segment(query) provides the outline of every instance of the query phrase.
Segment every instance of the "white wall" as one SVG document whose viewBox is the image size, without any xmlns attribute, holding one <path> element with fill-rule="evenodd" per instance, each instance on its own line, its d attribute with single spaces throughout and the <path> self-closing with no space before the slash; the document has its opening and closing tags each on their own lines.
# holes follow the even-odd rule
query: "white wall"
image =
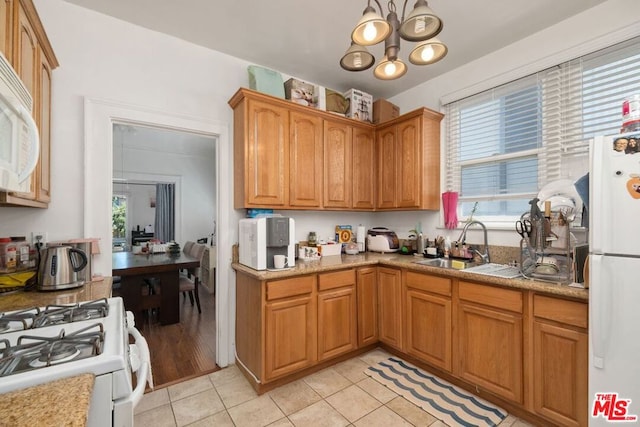
<svg viewBox="0 0 640 427">
<path fill-rule="evenodd" d="M 558 64 L 619 42 L 623 41 L 640 34 L 640 8 L 637 0 L 610 0 L 522 40 L 415 87 L 389 100 L 400 107 L 401 112 L 407 112 L 423 106 L 440 111 L 442 104 L 465 97 Z M 518 246 L 519 236 L 512 229 L 505 231 L 490 231 L 489 244 L 499 245 Z M 427 229 L 436 229 L 441 234 L 457 237 L 459 232 L 438 228 L 442 222 L 438 214 L 426 214 Z M 469 240 L 474 243 L 480 238 L 480 232 L 472 232 Z M 577 180 L 581 175 L 571 177 Z M 444 173 L 444 163 L 440 170 Z"/>
</svg>

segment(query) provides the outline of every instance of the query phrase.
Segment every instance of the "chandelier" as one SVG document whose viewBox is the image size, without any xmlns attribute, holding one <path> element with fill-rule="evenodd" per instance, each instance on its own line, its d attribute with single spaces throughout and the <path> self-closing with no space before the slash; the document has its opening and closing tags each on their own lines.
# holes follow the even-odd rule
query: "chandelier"
<svg viewBox="0 0 640 427">
<path fill-rule="evenodd" d="M 365 9 L 361 18 L 351 34 L 352 43 L 340 61 L 341 68 L 350 71 L 361 71 L 369 69 L 375 63 L 375 57 L 365 48 L 385 41 L 385 56 L 374 69 L 375 77 L 385 80 L 392 80 L 403 76 L 407 71 L 407 66 L 398 56 L 400 48 L 400 38 L 412 42 L 419 42 L 409 55 L 409 61 L 416 65 L 426 65 L 434 63 L 443 58 L 447 52 L 447 47 L 435 36 L 439 34 L 443 27 L 443 23 L 428 6 L 427 0 L 417 0 L 412 11 L 405 18 L 406 0 L 404 2 L 402 13 L 402 23 L 398 18 L 394 0 L 388 1 L 388 14 L 386 20 L 382 17 L 383 11 L 378 0 L 374 0 L 378 7 L 379 13 L 371 5 L 371 0 L 368 0 L 368 5 Z"/>
</svg>

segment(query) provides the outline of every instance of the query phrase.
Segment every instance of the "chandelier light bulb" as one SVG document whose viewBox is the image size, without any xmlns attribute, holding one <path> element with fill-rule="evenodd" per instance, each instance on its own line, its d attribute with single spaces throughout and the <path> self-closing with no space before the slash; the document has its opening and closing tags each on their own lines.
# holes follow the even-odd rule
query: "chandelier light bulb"
<svg viewBox="0 0 640 427">
<path fill-rule="evenodd" d="M 414 30 L 415 34 L 420 34 L 424 32 L 426 28 L 426 21 L 425 17 L 420 17 L 415 20 L 415 25 Z"/>
<path fill-rule="evenodd" d="M 427 46 L 427 47 L 423 49 L 421 53 L 421 57 L 423 61 L 431 61 L 434 57 L 435 53 L 433 47 L 431 46 Z"/>
<path fill-rule="evenodd" d="M 384 70 L 385 74 L 388 76 L 392 76 L 396 71 L 396 66 L 393 62 L 389 62 L 389 63 L 385 65 Z"/>
<path fill-rule="evenodd" d="M 371 22 L 370 22 L 366 24 L 363 34 L 365 39 L 365 40 L 370 41 L 374 40 L 377 36 L 377 32 L 375 24 Z"/>
<path fill-rule="evenodd" d="M 353 61 L 353 65 L 358 68 L 360 68 L 362 65 L 362 57 L 360 53 L 358 52 L 354 54 Z"/>
</svg>

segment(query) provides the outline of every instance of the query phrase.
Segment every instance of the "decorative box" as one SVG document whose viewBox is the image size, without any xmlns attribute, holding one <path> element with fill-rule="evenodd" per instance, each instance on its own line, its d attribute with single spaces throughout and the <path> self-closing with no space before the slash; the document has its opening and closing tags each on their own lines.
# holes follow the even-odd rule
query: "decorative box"
<svg viewBox="0 0 640 427">
<path fill-rule="evenodd" d="M 249 82 L 250 89 L 251 89 L 277 97 L 284 98 L 283 80 L 280 73 L 260 66 L 250 65 L 248 66 Z"/>
<path fill-rule="evenodd" d="M 308 83 L 292 78 L 284 82 L 285 98 L 302 105 L 309 106 L 316 108 L 317 106 L 317 96 L 314 84 Z"/>
<path fill-rule="evenodd" d="M 349 102 L 349 110 L 347 117 L 367 122 L 371 122 L 373 118 L 373 96 L 367 93 L 356 89 L 351 89 L 343 94 Z"/>
<path fill-rule="evenodd" d="M 399 117 L 400 113 L 399 107 L 392 103 L 384 99 L 377 99 L 373 104 L 373 123 L 376 124 L 382 123 L 398 117 Z"/>
</svg>

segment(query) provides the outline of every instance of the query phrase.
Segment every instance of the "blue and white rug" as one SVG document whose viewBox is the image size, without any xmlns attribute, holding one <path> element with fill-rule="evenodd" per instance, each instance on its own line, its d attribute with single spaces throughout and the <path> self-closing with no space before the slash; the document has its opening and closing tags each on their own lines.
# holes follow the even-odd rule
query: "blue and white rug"
<svg viewBox="0 0 640 427">
<path fill-rule="evenodd" d="M 505 410 L 496 406 L 412 365 L 399 359 L 392 357 L 366 369 L 365 373 L 380 383 L 423 409 L 450 426 L 488 426 L 492 427 L 497 425 L 508 415 Z"/>
</svg>

